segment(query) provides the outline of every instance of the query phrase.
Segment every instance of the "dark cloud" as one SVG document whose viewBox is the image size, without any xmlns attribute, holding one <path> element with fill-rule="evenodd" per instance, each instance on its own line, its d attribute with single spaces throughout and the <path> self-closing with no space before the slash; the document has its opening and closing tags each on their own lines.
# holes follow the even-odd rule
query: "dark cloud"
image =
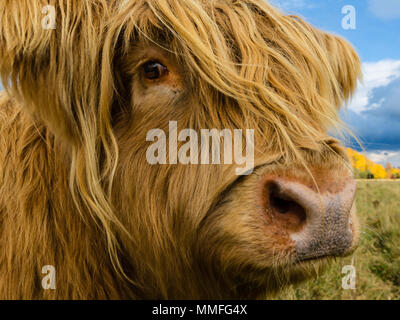
<svg viewBox="0 0 400 320">
<path fill-rule="evenodd" d="M 361 140 L 367 150 L 391 150 L 395 151 L 400 150 L 400 79 L 397 79 L 385 87 L 381 87 L 377 88 L 372 91 L 372 97 L 369 105 L 374 107 L 369 107 L 360 114 L 354 112 L 349 110 L 342 114 L 342 119 L 351 127 L 354 132 Z"/>
</svg>

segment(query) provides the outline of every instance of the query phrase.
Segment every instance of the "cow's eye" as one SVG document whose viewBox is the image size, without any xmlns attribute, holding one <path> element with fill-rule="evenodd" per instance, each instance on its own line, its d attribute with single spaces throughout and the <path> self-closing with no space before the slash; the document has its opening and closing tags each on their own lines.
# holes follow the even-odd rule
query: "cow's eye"
<svg viewBox="0 0 400 320">
<path fill-rule="evenodd" d="M 156 61 L 148 61 L 150 62 L 146 62 L 143 66 L 143 73 L 145 78 L 149 80 L 156 80 L 161 78 L 168 74 L 168 70 L 167 67 L 160 63 Z"/>
</svg>

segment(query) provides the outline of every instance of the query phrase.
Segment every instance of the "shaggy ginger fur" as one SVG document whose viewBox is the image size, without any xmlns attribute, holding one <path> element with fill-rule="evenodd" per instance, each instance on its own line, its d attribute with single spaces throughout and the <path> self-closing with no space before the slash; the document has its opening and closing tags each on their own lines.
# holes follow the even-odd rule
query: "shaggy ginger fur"
<svg viewBox="0 0 400 320">
<path fill-rule="evenodd" d="M 258 175 L 276 171 L 322 188 L 321 173 L 324 178 L 349 174 L 343 159 L 343 148 L 326 134 L 329 129 L 339 128 L 338 110 L 354 90 L 360 73 L 360 63 L 351 46 L 344 40 L 315 29 L 297 17 L 283 15 L 263 0 L 120 0 L 1 0 L 0 5 L 0 74 L 7 92 L 1 94 L 0 107 L 0 298 L 17 299 L 258 298 L 280 287 L 283 281 L 301 278 L 309 271 L 308 265 L 293 265 L 293 249 L 284 231 L 264 229 L 254 198 Z M 179 128 L 256 129 L 255 174 L 237 179 L 233 165 L 149 165 L 146 160 L 146 133 L 153 128 L 167 129 L 171 120 L 178 121 Z M 169 68 L 169 75 L 158 81 L 146 81 L 141 72 L 143 64 L 150 60 L 160 61 Z M 54 265 L 57 271 L 57 290 L 42 290 L 42 269 L 46 265 Z M 49 4 L 55 6 L 57 14 L 57 30 L 42 29 L 42 8 Z"/>
</svg>

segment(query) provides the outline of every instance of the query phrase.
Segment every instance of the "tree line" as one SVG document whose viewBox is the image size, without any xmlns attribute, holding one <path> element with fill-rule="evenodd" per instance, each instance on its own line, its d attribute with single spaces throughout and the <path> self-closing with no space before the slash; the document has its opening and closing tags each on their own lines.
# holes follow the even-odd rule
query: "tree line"
<svg viewBox="0 0 400 320">
<path fill-rule="evenodd" d="M 365 156 L 352 149 L 348 148 L 347 151 L 350 161 L 350 163 L 354 170 L 355 177 L 359 179 L 400 179 L 400 168 L 393 168 L 389 162 L 385 168 L 383 165 L 375 163 L 369 159 Z"/>
</svg>

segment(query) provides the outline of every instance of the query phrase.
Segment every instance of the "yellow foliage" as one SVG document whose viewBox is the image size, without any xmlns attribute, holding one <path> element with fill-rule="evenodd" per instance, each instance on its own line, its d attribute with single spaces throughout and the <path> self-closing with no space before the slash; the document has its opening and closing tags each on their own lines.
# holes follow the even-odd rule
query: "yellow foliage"
<svg viewBox="0 0 400 320">
<path fill-rule="evenodd" d="M 385 168 L 381 165 L 377 164 L 373 164 L 371 165 L 373 166 L 369 167 L 369 171 L 373 174 L 375 179 L 384 179 L 388 178 L 388 175 Z"/>
<path fill-rule="evenodd" d="M 399 179 L 400 179 L 400 169 L 393 168 L 391 173 L 392 175 L 392 177 Z"/>
<path fill-rule="evenodd" d="M 367 158 L 366 156 L 361 154 L 354 150 L 348 148 L 347 150 L 348 156 L 350 160 L 350 163 L 354 169 L 361 173 L 369 174 L 368 173 L 373 175 L 374 179 L 385 179 L 390 178 L 389 174 L 383 166 L 375 163 Z M 392 169 L 391 171 L 392 175 L 396 175 L 397 172 L 400 176 L 400 169 Z"/>
</svg>

